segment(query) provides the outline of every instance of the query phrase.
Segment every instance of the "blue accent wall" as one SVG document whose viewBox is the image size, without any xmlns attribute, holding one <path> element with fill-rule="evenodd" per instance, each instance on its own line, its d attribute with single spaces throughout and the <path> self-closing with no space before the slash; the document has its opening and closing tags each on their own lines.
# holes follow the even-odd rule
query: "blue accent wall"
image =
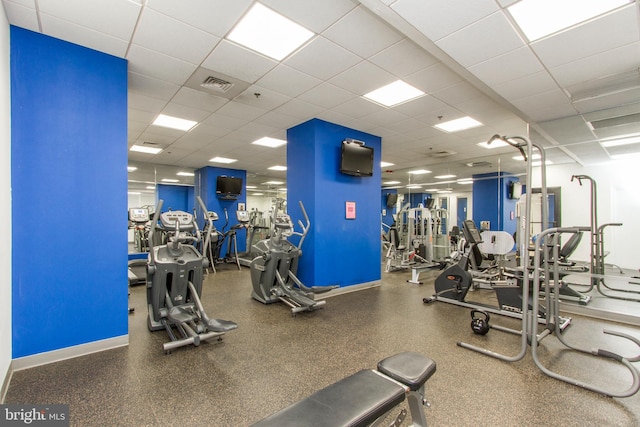
<svg viewBox="0 0 640 427">
<path fill-rule="evenodd" d="M 191 186 L 181 186 L 175 185 L 157 184 L 156 189 L 156 195 L 157 199 L 161 199 L 164 201 L 162 211 L 166 211 L 171 210 L 175 211 L 180 210 L 192 213 L 195 206 L 194 193 L 194 188 Z"/>
<path fill-rule="evenodd" d="M 303 218 L 298 202 L 302 201 L 311 221 L 311 229 L 303 245 L 298 275 L 307 286 L 323 286 L 336 284 L 342 287 L 378 281 L 381 277 L 380 255 L 381 251 L 380 226 L 381 152 L 381 138 L 373 135 L 316 119 L 312 119 L 287 131 L 287 198 L 288 212 L 295 223 Z M 374 148 L 374 172 L 372 177 L 355 177 L 340 173 L 341 142 L 347 138 L 357 139 Z M 346 219 L 345 202 L 356 202 L 356 219 Z"/>
<path fill-rule="evenodd" d="M 473 175 L 474 180 L 473 185 L 473 219 L 477 227 L 480 228 L 480 221 L 490 221 L 490 229 L 493 231 L 505 231 L 511 234 L 515 233 L 517 224 L 515 218 L 515 212 L 517 200 L 508 198 L 509 186 L 510 182 L 519 182 L 519 179 L 508 172 L 499 172 Z"/>
<path fill-rule="evenodd" d="M 127 61 L 53 38 L 12 26 L 10 30 L 12 157 L 12 330 L 13 358 L 22 357 L 128 334 L 127 252 Z"/>
<path fill-rule="evenodd" d="M 219 220 L 214 222 L 214 226 L 220 231 L 228 231 L 233 225 L 238 224 L 236 213 L 238 207 L 238 203 L 244 203 L 246 209 L 246 171 L 242 170 L 207 166 L 195 171 L 194 184 L 194 204 L 199 205 L 195 198 L 198 194 L 202 199 L 208 210 L 216 212 L 219 216 Z M 234 200 L 217 197 L 216 192 L 217 176 L 228 176 L 242 179 L 243 185 L 241 194 Z M 239 229 L 236 236 L 237 240 L 238 252 L 242 252 L 246 251 L 246 229 Z M 203 216 L 200 212 L 200 207 L 196 206 L 200 226 L 202 227 L 204 223 Z M 229 219 L 227 227 L 223 229 L 225 222 L 225 209 Z M 228 242 L 224 242 L 223 253 L 226 253 L 228 246 Z"/>
</svg>

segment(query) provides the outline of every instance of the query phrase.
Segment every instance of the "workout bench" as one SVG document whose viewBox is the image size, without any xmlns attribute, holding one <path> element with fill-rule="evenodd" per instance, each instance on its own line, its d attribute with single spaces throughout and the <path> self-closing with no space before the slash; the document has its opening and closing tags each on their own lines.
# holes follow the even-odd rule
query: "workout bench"
<svg viewBox="0 0 640 427">
<path fill-rule="evenodd" d="M 394 407 L 403 402 L 406 396 L 414 427 L 427 427 L 423 406 L 428 406 L 424 393 L 425 383 L 437 369 L 434 361 L 417 353 L 403 352 L 384 359 L 378 363 L 377 370 L 362 370 L 331 385 L 277 412 L 253 425 L 254 427 L 285 426 L 341 427 L 350 426 L 366 426 L 379 425 Z M 392 425 L 399 425 L 406 416 L 406 410 L 402 410 Z"/>
</svg>

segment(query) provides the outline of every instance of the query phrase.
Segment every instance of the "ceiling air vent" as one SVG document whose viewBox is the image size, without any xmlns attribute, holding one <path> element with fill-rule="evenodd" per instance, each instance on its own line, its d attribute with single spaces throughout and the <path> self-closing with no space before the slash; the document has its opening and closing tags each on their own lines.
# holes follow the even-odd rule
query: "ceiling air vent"
<svg viewBox="0 0 640 427">
<path fill-rule="evenodd" d="M 491 166 L 491 163 L 486 161 L 477 161 L 479 162 L 475 162 L 467 163 L 466 166 L 471 167 L 482 167 Z"/>
<path fill-rule="evenodd" d="M 439 151 L 434 151 L 429 153 L 430 156 L 436 158 L 442 158 L 457 154 L 457 152 L 449 150 L 437 150 Z"/>
<path fill-rule="evenodd" d="M 231 89 L 234 85 L 233 83 L 213 76 L 208 76 L 201 84 L 201 86 L 207 89 L 218 91 L 222 93 L 225 93 Z"/>
</svg>

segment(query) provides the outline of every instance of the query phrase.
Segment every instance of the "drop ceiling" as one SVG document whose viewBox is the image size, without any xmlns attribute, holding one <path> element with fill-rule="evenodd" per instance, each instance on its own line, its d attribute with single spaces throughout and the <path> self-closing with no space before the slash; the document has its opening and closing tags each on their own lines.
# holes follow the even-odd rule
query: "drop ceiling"
<svg viewBox="0 0 640 427">
<path fill-rule="evenodd" d="M 286 129 L 315 117 L 383 137 L 382 160 L 394 164 L 383 169 L 383 181 L 396 180 L 407 183 L 410 169 L 425 168 L 434 173 L 412 178 L 414 182 L 433 183 L 435 175 L 454 173 L 459 178 L 498 170 L 520 173 L 524 166 L 512 158 L 516 153 L 510 146 L 488 150 L 476 145 L 494 134 L 529 136 L 547 148 L 547 156 L 554 164 L 575 163 L 585 166 L 610 161 L 612 155 L 640 150 L 639 146 L 603 147 L 602 141 L 616 136 L 640 132 L 640 33 L 638 1 L 632 2 L 593 19 L 529 44 L 506 8 L 516 0 L 326 0 L 320 1 L 264 0 L 260 2 L 315 33 L 309 42 L 279 62 L 233 43 L 225 37 L 255 2 L 250 0 L 2 0 L 9 23 L 129 60 L 129 102 L 128 145 L 148 145 L 164 149 L 157 155 L 129 152 L 129 164 L 139 168 L 129 174 L 130 186 L 175 177 L 175 171 L 189 171 L 212 164 L 208 160 L 216 156 L 239 159 L 228 167 L 248 170 L 248 183 L 259 187 L 268 180 L 284 180 L 287 172 L 273 172 L 268 167 L 285 164 L 286 146 L 273 149 L 250 144 L 263 136 L 286 139 Z M 389 109 L 361 98 L 363 94 L 400 79 L 427 93 L 422 97 Z M 151 125 L 159 113 L 200 122 L 192 131 L 183 132 Z M 437 123 L 470 115 L 484 126 L 448 134 L 433 128 Z M 222 92 L 218 81 L 204 89 L 198 82 L 210 77 L 234 84 L 232 92 Z M 449 188 L 465 189 L 453 182 Z M 177 177 L 187 184 L 191 178 Z"/>
</svg>

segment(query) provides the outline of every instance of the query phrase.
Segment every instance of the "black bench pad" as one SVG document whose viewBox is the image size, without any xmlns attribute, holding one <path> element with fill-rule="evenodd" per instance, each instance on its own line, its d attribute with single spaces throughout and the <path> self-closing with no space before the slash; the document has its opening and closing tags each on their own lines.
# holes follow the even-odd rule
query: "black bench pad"
<svg viewBox="0 0 640 427">
<path fill-rule="evenodd" d="M 254 426 L 264 427 L 273 426 L 283 427 L 290 426 L 302 427 L 306 426 L 325 427 L 367 426 L 405 399 L 405 388 L 371 370 L 362 370 L 327 387 L 258 422 Z"/>
<path fill-rule="evenodd" d="M 386 358 L 379 362 L 377 366 L 378 371 L 406 385 L 413 391 L 417 391 L 436 371 L 436 363 L 432 360 L 418 353 L 412 352 L 404 352 Z"/>
</svg>

